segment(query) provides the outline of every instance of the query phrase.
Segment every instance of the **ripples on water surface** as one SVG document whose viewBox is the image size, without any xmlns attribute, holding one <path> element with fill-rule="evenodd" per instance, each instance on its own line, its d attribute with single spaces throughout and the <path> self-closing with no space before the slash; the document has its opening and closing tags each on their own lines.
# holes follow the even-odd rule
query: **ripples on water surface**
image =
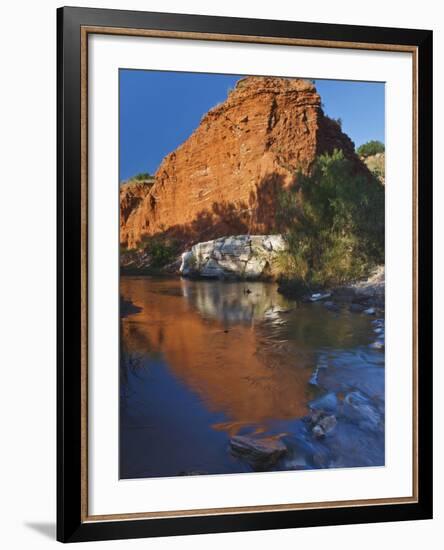
<svg viewBox="0 0 444 550">
<path fill-rule="evenodd" d="M 383 354 L 370 350 L 368 346 L 374 337 L 369 317 L 344 311 L 337 313 L 329 311 L 320 304 L 296 304 L 277 293 L 275 284 L 258 282 L 237 282 L 193 281 L 178 279 L 156 279 L 145 277 L 121 277 L 121 297 L 141 309 L 121 319 L 120 416 L 120 478 L 170 476 L 193 473 L 230 473 L 251 471 L 251 467 L 231 454 L 228 449 L 229 438 L 238 434 L 291 435 L 301 422 L 300 418 L 307 414 L 307 402 L 315 396 L 316 389 L 309 383 L 316 365 L 322 360 L 337 369 L 331 383 L 334 387 L 338 375 L 347 376 L 347 368 L 358 369 L 365 383 L 384 400 Z M 291 463 L 284 463 L 280 469 L 292 468 Z"/>
</svg>

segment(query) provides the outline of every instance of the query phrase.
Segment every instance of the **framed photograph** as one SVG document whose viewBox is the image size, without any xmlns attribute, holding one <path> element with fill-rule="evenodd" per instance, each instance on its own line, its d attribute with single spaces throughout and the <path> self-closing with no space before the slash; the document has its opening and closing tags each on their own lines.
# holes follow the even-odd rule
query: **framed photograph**
<svg viewBox="0 0 444 550">
<path fill-rule="evenodd" d="M 58 16 L 58 540 L 66 542 L 432 518 L 432 31 L 61 7 Z"/>
</svg>

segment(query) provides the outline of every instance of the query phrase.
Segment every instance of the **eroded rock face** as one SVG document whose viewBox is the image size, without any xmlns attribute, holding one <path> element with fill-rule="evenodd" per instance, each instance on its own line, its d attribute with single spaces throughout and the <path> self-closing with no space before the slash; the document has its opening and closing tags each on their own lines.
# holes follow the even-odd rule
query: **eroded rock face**
<svg viewBox="0 0 444 550">
<path fill-rule="evenodd" d="M 279 253 L 286 249 L 286 243 L 281 235 L 240 235 L 224 237 L 214 240 L 196 244 L 190 250 L 182 254 L 182 263 L 180 269 L 181 274 L 185 276 L 195 276 L 222 279 L 228 278 L 259 279 L 270 275 L 274 263 Z"/>
<path fill-rule="evenodd" d="M 154 182 L 151 180 L 143 180 L 141 181 L 130 181 L 120 186 L 120 232 L 124 231 L 129 218 L 138 208 L 143 199 L 147 196 Z"/>
<path fill-rule="evenodd" d="M 341 130 L 338 124 L 324 115 L 321 106 L 321 100 L 313 84 L 304 80 L 266 77 L 248 77 L 241 80 L 225 101 L 211 110 L 203 117 L 199 126 L 185 142 L 165 158 L 155 174 L 155 183 L 146 195 L 128 212 L 127 206 L 123 207 L 125 215 L 121 219 L 120 238 L 122 245 L 134 248 L 143 236 L 169 232 L 186 242 L 192 243 L 225 235 L 247 233 L 268 233 L 276 229 L 275 208 L 277 194 L 280 188 L 290 185 L 294 180 L 296 171 L 308 172 L 319 154 L 339 149 L 361 169 L 367 170 L 354 152 L 353 143 Z"/>
</svg>

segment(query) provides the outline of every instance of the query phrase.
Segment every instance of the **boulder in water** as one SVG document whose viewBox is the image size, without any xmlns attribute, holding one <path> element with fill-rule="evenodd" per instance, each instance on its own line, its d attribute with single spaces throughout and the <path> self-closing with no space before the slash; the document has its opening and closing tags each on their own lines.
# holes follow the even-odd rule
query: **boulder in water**
<svg viewBox="0 0 444 550">
<path fill-rule="evenodd" d="M 311 410 L 319 410 L 327 412 L 332 412 L 336 411 L 339 405 L 339 400 L 334 392 L 331 392 L 311 401 L 308 405 Z"/>
<path fill-rule="evenodd" d="M 230 447 L 233 454 L 245 460 L 255 469 L 264 469 L 273 465 L 287 452 L 287 447 L 281 440 L 269 437 L 267 438 L 259 438 L 248 436 L 234 436 L 230 441 Z"/>
<path fill-rule="evenodd" d="M 380 413 L 377 408 L 367 396 L 358 391 L 353 391 L 346 395 L 343 402 L 343 415 L 349 420 L 357 423 L 360 427 L 369 429 L 373 431 L 377 431 L 381 428 L 382 418 Z"/>
<path fill-rule="evenodd" d="M 269 272 L 279 253 L 286 249 L 286 243 L 281 235 L 238 235 L 236 236 L 223 237 L 210 241 L 198 243 L 191 248 L 191 250 L 183 253 L 180 273 L 185 276 L 221 279 L 234 278 L 251 280 L 269 277 Z"/>
</svg>

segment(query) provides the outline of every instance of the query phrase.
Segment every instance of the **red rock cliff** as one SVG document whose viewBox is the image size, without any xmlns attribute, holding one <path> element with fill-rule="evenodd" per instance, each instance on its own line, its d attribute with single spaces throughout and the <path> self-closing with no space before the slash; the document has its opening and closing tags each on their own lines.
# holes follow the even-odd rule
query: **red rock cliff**
<svg viewBox="0 0 444 550">
<path fill-rule="evenodd" d="M 125 215 L 121 216 L 120 242 L 132 249 L 145 236 L 166 232 L 181 237 L 189 242 L 209 239 L 229 234 L 273 232 L 274 214 L 273 201 L 280 186 L 287 186 L 294 181 L 296 171 L 309 172 L 317 155 L 337 148 L 344 151 L 345 156 L 362 166 L 354 151 L 353 143 L 341 130 L 339 125 L 323 114 L 320 97 L 312 83 L 303 80 L 265 77 L 248 77 L 239 81 L 224 103 L 212 109 L 203 117 L 199 126 L 185 142 L 163 160 L 155 175 L 155 183 L 146 194 L 140 192 L 135 200 L 129 200 L 125 192 Z"/>
</svg>

